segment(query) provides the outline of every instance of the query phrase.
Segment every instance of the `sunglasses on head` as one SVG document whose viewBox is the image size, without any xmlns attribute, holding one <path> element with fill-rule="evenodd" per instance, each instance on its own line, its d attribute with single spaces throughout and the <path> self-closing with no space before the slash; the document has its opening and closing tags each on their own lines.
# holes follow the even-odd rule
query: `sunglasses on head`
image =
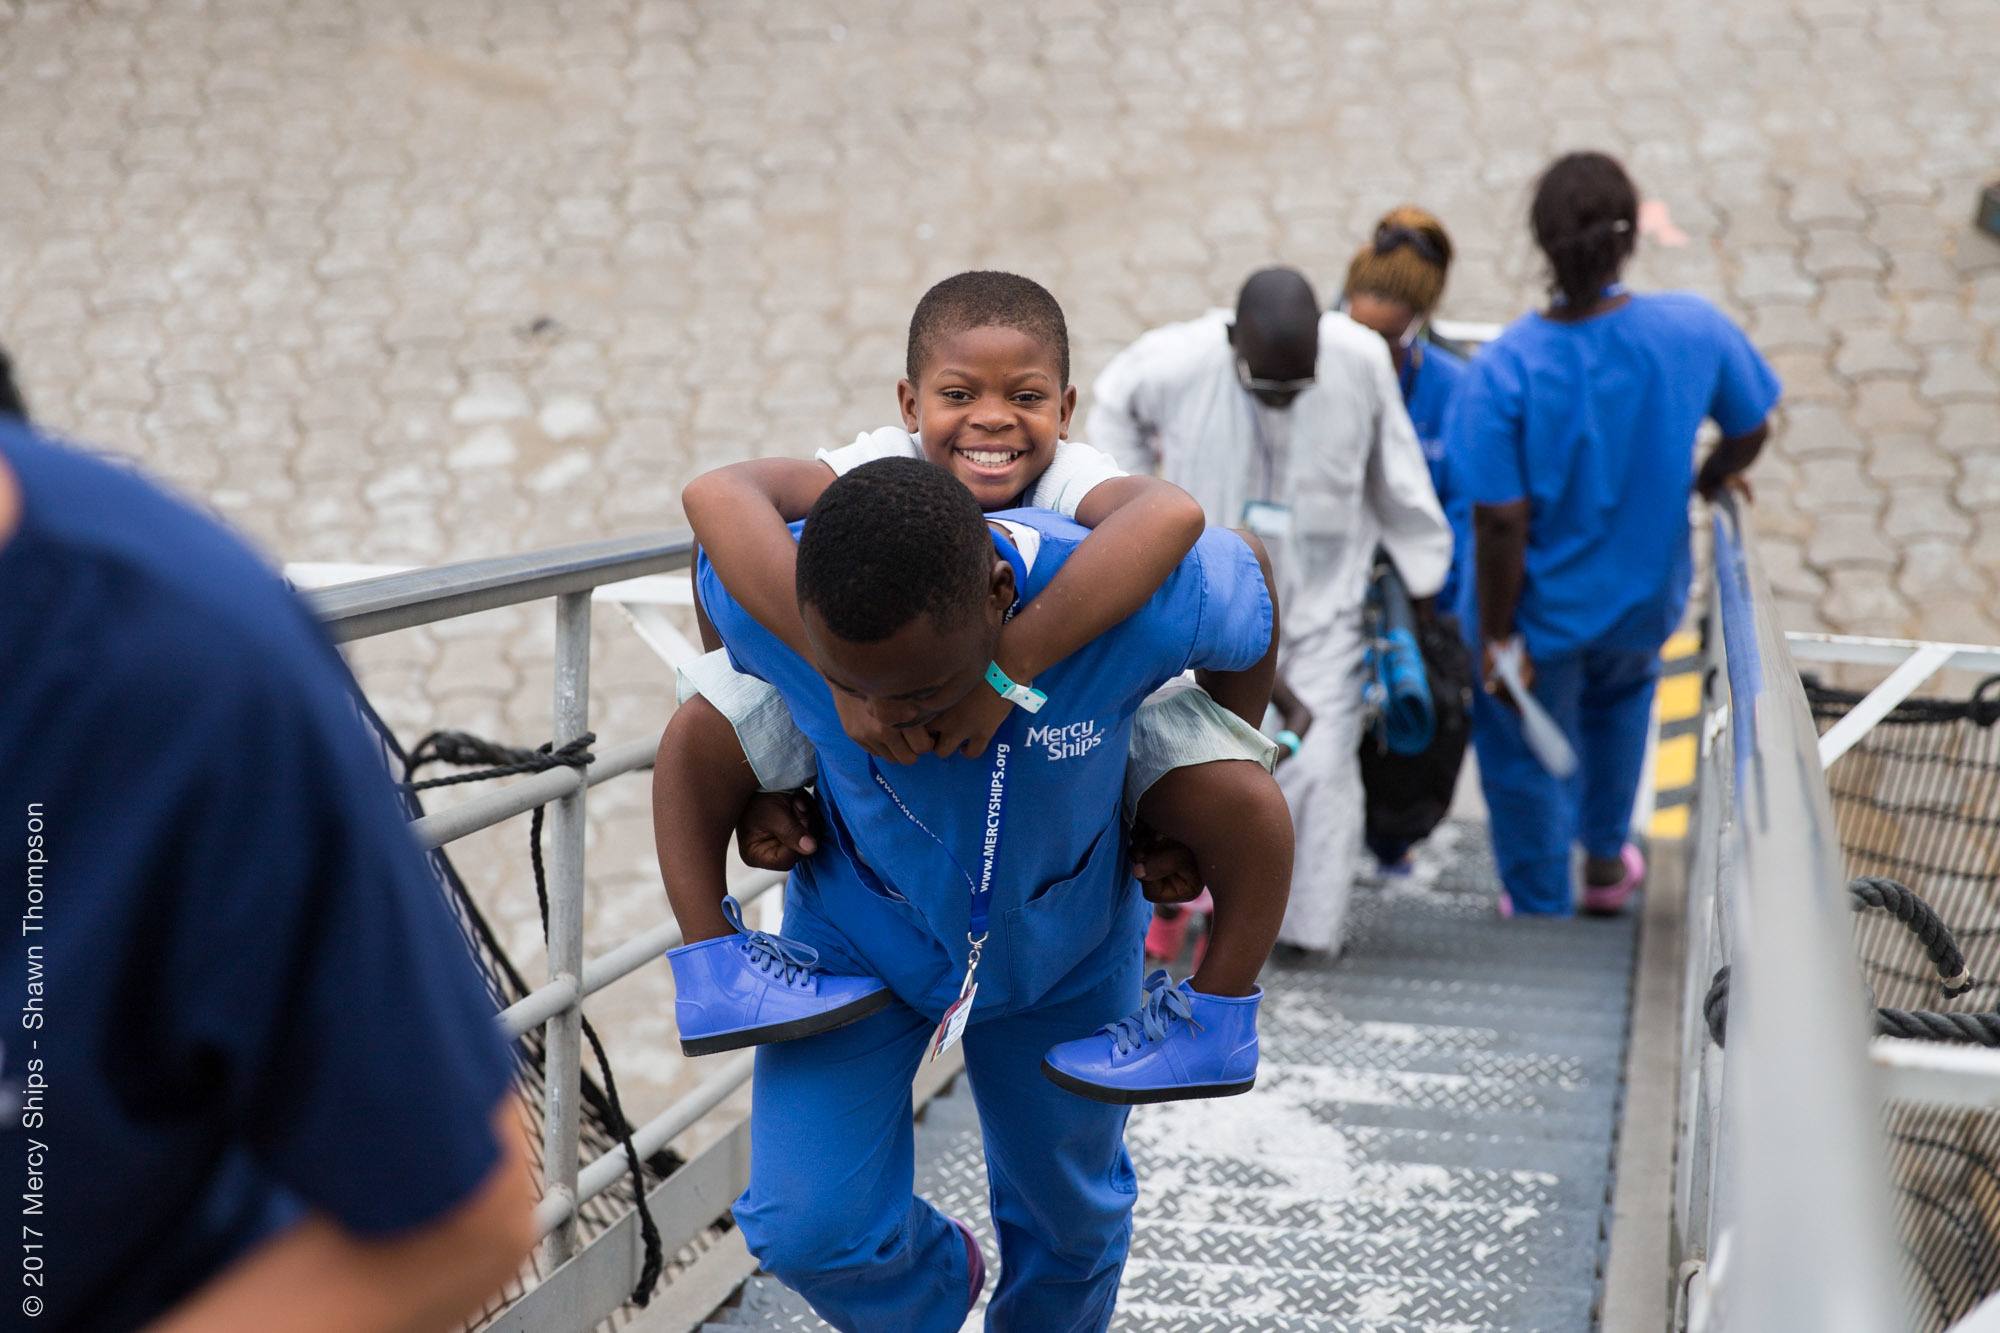
<svg viewBox="0 0 2000 1333">
<path fill-rule="evenodd" d="M 1301 378 L 1279 380 L 1259 378 L 1252 375 L 1247 360 L 1239 355 L 1236 359 L 1236 372 L 1243 389 L 1255 393 L 1298 394 L 1316 384 L 1315 376 L 1309 375 Z"/>
<path fill-rule="evenodd" d="M 1400 225 L 1385 225 L 1377 229 L 1373 242 L 1373 249 L 1378 256 L 1385 256 L 1400 248 L 1409 247 L 1421 258 L 1438 267 L 1444 267 L 1447 261 L 1435 238 L 1422 231 Z"/>
</svg>

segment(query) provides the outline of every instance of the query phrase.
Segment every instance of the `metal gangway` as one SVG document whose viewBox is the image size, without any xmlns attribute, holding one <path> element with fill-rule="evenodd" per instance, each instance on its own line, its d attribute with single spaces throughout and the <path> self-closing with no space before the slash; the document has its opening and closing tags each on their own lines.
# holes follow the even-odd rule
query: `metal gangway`
<svg viewBox="0 0 2000 1333">
<path fill-rule="evenodd" d="M 1135 1330 L 1674 1330 L 1825 1333 L 1920 1329 L 2000 1330 L 2000 1307 L 1979 1305 L 2000 1282 L 2000 1177 L 1982 1147 L 2000 1102 L 2000 1053 L 1965 1045 L 1871 1037 L 1828 765 L 1866 811 L 1871 735 L 1938 671 L 2000 672 L 2000 650 L 1781 634 L 1760 568 L 1749 514 L 1727 506 L 1714 515 L 1693 826 L 1682 847 L 1659 847 L 1642 911 L 1612 921 L 1497 921 L 1483 827 L 1449 823 L 1433 838 L 1415 877 L 1359 891 L 1347 951 L 1333 964 L 1273 966 L 1266 976 L 1264 1071 L 1250 1096 L 1139 1109 L 1129 1135 L 1142 1189 L 1117 1327 Z M 643 1261 L 625 1151 L 585 1132 L 582 1019 L 585 1003 L 680 942 L 661 898 L 658 923 L 597 957 L 584 957 L 588 790 L 648 768 L 656 734 L 600 740 L 592 763 L 524 776 L 414 820 L 428 848 L 546 807 L 548 975 L 498 1015 L 511 1038 L 537 1035 L 543 1242 L 529 1273 L 481 1326 L 522 1333 L 623 1326 L 654 1333 L 727 1328 L 824 1328 L 797 1298 L 757 1272 L 727 1214 L 748 1170 L 748 1123 L 721 1108 L 750 1078 L 751 1054 L 721 1055 L 691 1092 L 631 1130 L 638 1156 L 652 1161 L 699 1123 L 713 1130 L 643 1195 L 669 1262 L 645 1310 L 628 1302 Z M 553 745 L 587 732 L 592 606 L 619 603 L 656 647 L 677 642 L 657 576 L 687 568 L 690 540 L 674 533 L 382 575 L 312 594 L 335 639 L 352 641 L 506 606 L 554 603 Z M 918 1075 L 918 1188 L 970 1218 L 993 1256 L 972 1101 L 949 1058 Z M 1801 662 L 1889 673 L 1820 732 L 1798 674 Z M 1993 866 L 1966 870 L 1953 906 L 2000 930 Z M 1732 968 L 1725 1047 L 1710 1037 L 1703 1004 L 1720 967 Z M 1865 924 L 1860 939 L 1877 987 L 1904 973 Z M 763 875 L 738 889 L 753 903 L 779 880 Z M 1941 1140 L 1947 1169 L 1916 1160 Z M 1968 817 L 2000 828 L 2000 805 Z"/>
</svg>

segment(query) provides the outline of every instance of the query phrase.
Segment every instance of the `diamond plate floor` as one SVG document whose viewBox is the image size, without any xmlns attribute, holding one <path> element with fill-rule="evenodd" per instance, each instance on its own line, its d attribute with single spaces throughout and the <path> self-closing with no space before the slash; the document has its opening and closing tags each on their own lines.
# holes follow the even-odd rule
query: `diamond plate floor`
<svg viewBox="0 0 2000 1333">
<path fill-rule="evenodd" d="M 1411 879 L 1358 891 L 1346 954 L 1336 963 L 1267 968 L 1259 1085 L 1246 1097 L 1137 1109 L 1127 1138 L 1142 1182 L 1134 1241 L 1114 1329 L 1134 1333 L 1328 1333 L 1588 1333 L 1594 1320 L 1628 1013 L 1637 913 L 1612 921 L 1498 921 L 1493 914 L 1495 886 L 1483 825 L 1448 824 L 1424 847 Z M 918 1133 L 919 1190 L 948 1212 L 976 1220 L 990 1261 L 995 1256 L 975 1111 L 962 1086 L 933 1102 Z M 760 1275 L 705 1329 L 826 1329 L 795 1294 Z"/>
</svg>

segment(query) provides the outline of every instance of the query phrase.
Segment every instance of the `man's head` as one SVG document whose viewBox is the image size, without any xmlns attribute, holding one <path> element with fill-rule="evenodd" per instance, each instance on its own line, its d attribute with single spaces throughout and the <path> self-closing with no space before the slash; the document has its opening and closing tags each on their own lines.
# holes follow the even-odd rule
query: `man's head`
<svg viewBox="0 0 2000 1333">
<path fill-rule="evenodd" d="M 1004 272 L 977 271 L 958 274 L 934 285 L 918 303 L 910 323 L 905 377 L 897 387 L 905 428 L 919 435 L 927 459 L 951 471 L 973 494 L 982 509 L 1006 508 L 1016 503 L 1050 465 L 1057 442 L 1066 436 L 1077 394 L 1069 382 L 1069 343 L 1063 311 L 1050 293 L 1032 280 Z"/>
<path fill-rule="evenodd" d="M 830 485 L 809 512 L 798 546 L 796 592 L 816 666 L 833 690 L 861 703 L 887 726 L 920 728 L 980 686 L 1015 594 L 1012 566 L 998 553 L 977 501 L 948 471 L 913 459 L 884 459 L 856 468 Z"/>
<path fill-rule="evenodd" d="M 1313 382 L 1317 357 L 1319 311 L 1317 299 L 1309 282 L 1297 270 L 1276 266 L 1255 272 L 1242 286 L 1229 336 L 1241 382 L 1256 399 L 1274 408 L 1286 408 Z"/>
</svg>

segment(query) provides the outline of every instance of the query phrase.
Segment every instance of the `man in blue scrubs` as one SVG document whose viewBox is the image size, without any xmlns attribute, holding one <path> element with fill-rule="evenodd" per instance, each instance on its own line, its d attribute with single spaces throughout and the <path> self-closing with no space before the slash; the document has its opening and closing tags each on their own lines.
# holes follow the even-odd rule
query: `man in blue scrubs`
<svg viewBox="0 0 2000 1333">
<path fill-rule="evenodd" d="M 980 758 L 922 756 L 911 766 L 880 766 L 845 735 L 830 690 L 839 689 L 892 725 L 922 726 L 982 683 L 1000 627 L 1015 606 L 1040 592 L 1088 533 L 1045 510 L 987 515 L 946 470 L 894 458 L 855 469 L 828 488 L 802 528 L 796 577 L 814 664 L 793 652 L 753 621 L 702 561 L 699 593 L 737 668 L 774 684 L 816 751 L 824 847 L 790 875 L 783 938 L 812 947 L 829 972 L 882 977 L 897 997 L 887 1009 L 839 1030 L 757 1050 L 750 1183 L 735 1212 L 753 1254 L 839 1329 L 956 1331 L 979 1295 L 984 1267 L 969 1232 L 914 1195 L 910 1081 L 967 986 L 971 941 L 982 937 L 963 1042 L 972 1090 L 981 1113 L 1003 1269 L 988 1318 L 994 1328 L 1092 1330 L 1108 1325 L 1127 1248 L 1136 1183 L 1122 1140 L 1127 1108 L 1075 1097 L 1043 1076 L 1042 1059 L 1053 1044 L 1127 1017 L 1139 1000 L 1145 905 L 1129 872 L 1119 807 L 1131 717 L 1150 690 L 1187 669 L 1246 670 L 1273 653 L 1273 609 L 1259 555 L 1234 533 L 1209 532 L 1147 607 L 1035 680 L 1048 701 L 1034 714 L 1018 709 Z"/>
<path fill-rule="evenodd" d="M 9 1301 L 40 1329 L 103 1333 L 132 1329 L 441 1330 L 456 1327 L 515 1272 L 532 1240 L 532 1184 L 494 1006 L 407 826 L 378 753 L 354 709 L 351 680 L 327 637 L 283 582 L 218 525 L 123 468 L 36 437 L 17 421 L 0 420 L 0 895 L 8 911 L 0 941 L 0 1178 L 13 1205 L 21 1267 Z"/>
<path fill-rule="evenodd" d="M 1460 612 L 1471 643 L 1483 647 L 1488 691 L 1475 696 L 1474 737 L 1504 891 L 1501 911 L 1565 915 L 1574 910 L 1569 849 L 1580 840 L 1586 856 L 1583 907 L 1588 912 L 1617 912 L 1644 877 L 1644 859 L 1626 837 L 1644 759 L 1660 650 L 1685 613 L 1692 571 L 1688 509 L 1690 489 L 1710 498 L 1755 458 L 1767 435 L 1766 419 L 1779 397 L 1779 381 L 1740 329 L 1706 300 L 1689 293 L 1633 294 L 1616 281 L 1636 237 L 1638 193 L 1618 163 L 1600 153 L 1562 157 L 1543 175 L 1532 214 L 1538 242 L 1549 259 L 1557 293 L 1549 310 L 1521 317 L 1475 359 L 1450 417 L 1446 454 L 1473 507 L 1477 576 L 1460 589 Z M 1573 779 L 1558 780 L 1527 750 L 1518 714 L 1496 697 L 1498 656 L 1516 638 L 1524 644 L 1532 692 L 1566 733 L 1581 763 Z M 1697 470 L 1693 447 L 1703 420 L 1714 420 L 1723 437 Z"/>
</svg>

